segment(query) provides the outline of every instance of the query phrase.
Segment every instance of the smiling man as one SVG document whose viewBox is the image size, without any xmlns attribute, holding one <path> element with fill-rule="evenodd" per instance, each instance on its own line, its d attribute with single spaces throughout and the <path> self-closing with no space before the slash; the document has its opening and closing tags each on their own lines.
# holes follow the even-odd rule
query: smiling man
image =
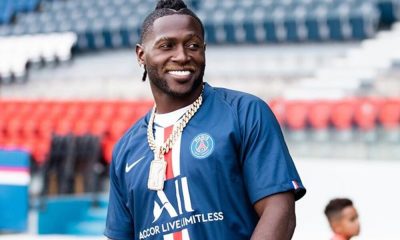
<svg viewBox="0 0 400 240">
<path fill-rule="evenodd" d="M 219 240 L 254 239 L 291 239 L 296 224 L 295 213 L 295 201 L 306 193 L 287 148 L 277 121 L 268 106 L 257 97 L 244 93 L 221 88 L 215 88 L 203 82 L 205 59 L 204 27 L 198 17 L 180 0 L 158 1 L 156 9 L 148 15 L 143 24 L 140 43 L 136 47 L 137 58 L 144 70 L 143 81 L 148 77 L 155 102 L 154 109 L 137 122 L 116 144 L 110 169 L 110 197 L 105 234 L 109 239 L 215 239 Z"/>
</svg>

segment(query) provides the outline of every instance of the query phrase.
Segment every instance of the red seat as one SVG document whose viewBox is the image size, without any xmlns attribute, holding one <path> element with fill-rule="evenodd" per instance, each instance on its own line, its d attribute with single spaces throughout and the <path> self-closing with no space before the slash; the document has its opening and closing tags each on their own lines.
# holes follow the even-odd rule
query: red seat
<svg viewBox="0 0 400 240">
<path fill-rule="evenodd" d="M 91 126 L 91 122 L 87 119 L 83 119 L 83 118 L 75 122 L 75 124 L 73 126 L 73 133 L 77 135 L 82 135 L 90 133 Z"/>
<path fill-rule="evenodd" d="M 300 130 L 305 128 L 307 123 L 307 119 L 308 105 L 306 102 L 302 101 L 298 101 L 294 100 L 287 103 L 286 110 L 286 123 L 289 128 L 293 130 Z"/>
<path fill-rule="evenodd" d="M 45 161 L 49 152 L 51 143 L 50 138 L 41 138 L 43 139 L 38 139 L 35 143 L 32 155 L 33 157 L 33 158 L 38 165 L 42 165 Z"/>
<path fill-rule="evenodd" d="M 52 107 L 51 102 L 47 101 L 37 101 L 33 110 L 32 117 L 39 119 L 41 119 L 48 118 Z"/>
<path fill-rule="evenodd" d="M 327 129 L 329 126 L 332 108 L 332 103 L 329 101 L 320 100 L 315 102 L 311 103 L 310 108 L 308 112 L 308 121 L 312 127 L 314 129 L 318 130 Z"/>
<path fill-rule="evenodd" d="M 81 119 L 93 120 L 93 119 L 97 118 L 100 111 L 99 110 L 99 103 L 95 102 L 87 102 L 83 104 L 81 111 L 81 115 L 77 116 Z"/>
<path fill-rule="evenodd" d="M 19 103 L 17 111 L 15 116 L 13 117 L 18 117 L 24 119 L 30 118 L 33 114 L 34 112 L 35 102 L 29 101 L 25 101 L 27 102 L 21 102 Z"/>
<path fill-rule="evenodd" d="M 110 124 L 105 120 L 100 118 L 101 119 L 97 119 L 92 122 L 90 132 L 95 135 L 101 137 L 107 134 L 108 130 Z"/>
<path fill-rule="evenodd" d="M 65 117 L 66 115 L 66 107 L 64 103 L 62 102 L 51 102 L 53 103 L 49 103 L 49 109 L 47 114 L 47 118 L 52 120 L 56 122 L 60 119 Z"/>
<path fill-rule="evenodd" d="M 398 127 L 399 126 L 400 116 L 400 99 L 392 99 L 384 102 L 379 112 L 379 121 L 385 129 L 394 129 Z"/>
<path fill-rule="evenodd" d="M 286 118 L 285 117 L 285 101 L 281 99 L 276 99 L 269 101 L 268 104 L 275 116 L 281 126 L 284 126 Z"/>
<path fill-rule="evenodd" d="M 135 122 L 149 112 L 152 108 L 154 104 L 152 101 L 141 101 L 139 102 L 133 103 L 134 113 L 135 111 L 135 117 L 134 122 Z"/>
<path fill-rule="evenodd" d="M 14 117 L 16 118 L 9 119 L 8 123 L 5 130 L 7 136 L 12 137 L 20 137 L 22 134 L 22 130 L 24 123 L 23 119 L 19 117 Z"/>
<path fill-rule="evenodd" d="M 360 99 L 357 103 L 355 110 L 354 116 L 354 120 L 358 127 L 362 130 L 366 131 L 373 130 L 376 126 L 376 122 L 378 114 L 378 112 L 379 102 L 371 99 Z"/>
<path fill-rule="evenodd" d="M 109 130 L 109 134 L 111 139 L 116 140 L 120 138 L 127 130 L 130 126 L 131 124 L 129 121 L 121 119 L 120 119 L 113 121 Z"/>
<path fill-rule="evenodd" d="M 355 104 L 354 100 L 349 99 L 347 100 L 341 100 L 334 103 L 332 107 L 331 121 L 335 128 L 339 130 L 349 130 L 352 128 L 354 112 L 355 108 Z"/>
<path fill-rule="evenodd" d="M 121 120 L 126 121 L 134 122 L 135 118 L 136 118 L 135 113 L 135 109 L 133 104 L 129 102 L 118 102 L 117 105 L 117 118 Z"/>
<path fill-rule="evenodd" d="M 64 135 L 72 133 L 74 128 L 74 123 L 75 123 L 73 119 L 65 118 L 63 118 L 58 121 L 55 127 L 54 132 L 59 135 Z"/>
<path fill-rule="evenodd" d="M 75 102 L 66 102 L 64 106 L 65 110 L 65 114 L 63 117 L 63 118 L 74 119 L 79 119 L 82 115 L 82 114 L 84 103 L 77 101 Z"/>
<path fill-rule="evenodd" d="M 24 121 L 21 131 L 23 136 L 29 138 L 38 136 L 38 133 L 39 123 L 41 120 L 41 119 L 35 116 L 36 117 L 28 118 Z"/>
<path fill-rule="evenodd" d="M 56 124 L 57 123 L 53 120 L 48 118 L 49 119 L 44 119 L 40 121 L 39 120 L 37 131 L 38 136 L 44 138 L 50 138 L 51 135 L 54 131 Z"/>
<path fill-rule="evenodd" d="M 114 118 L 116 117 L 117 108 L 117 104 L 116 104 L 112 102 L 105 102 L 101 103 L 99 111 L 99 116 L 97 117 L 106 121 L 110 121 Z"/>
<path fill-rule="evenodd" d="M 112 154 L 114 146 L 116 142 L 113 140 L 106 140 L 102 142 L 103 156 L 106 163 L 110 164 L 112 160 Z"/>
</svg>

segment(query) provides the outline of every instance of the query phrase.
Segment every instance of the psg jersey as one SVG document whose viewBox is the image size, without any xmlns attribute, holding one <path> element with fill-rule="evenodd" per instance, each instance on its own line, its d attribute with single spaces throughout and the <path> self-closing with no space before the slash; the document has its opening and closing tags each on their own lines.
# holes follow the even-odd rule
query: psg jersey
<svg viewBox="0 0 400 240">
<path fill-rule="evenodd" d="M 150 148 L 147 141 L 147 129 L 150 113 L 137 122 L 121 139 L 115 146 L 110 171 L 110 197 L 105 235 L 112 239 L 154 239 L 173 240 L 177 239 L 194 240 L 214 239 L 223 240 L 249 239 L 259 219 L 252 206 L 260 199 L 279 192 L 293 191 L 297 200 L 306 193 L 285 143 L 279 125 L 269 107 L 261 99 L 246 93 L 220 88 L 214 88 L 205 83 L 202 105 L 188 123 L 170 151 L 164 156 L 167 163 L 166 178 L 163 190 L 157 191 L 149 190 L 147 186 L 151 161 L 154 160 L 154 153 Z M 171 119 L 156 119 L 153 130 L 157 143 L 161 144 L 173 132 L 173 126 L 188 108 L 184 108 L 173 114 Z"/>
</svg>

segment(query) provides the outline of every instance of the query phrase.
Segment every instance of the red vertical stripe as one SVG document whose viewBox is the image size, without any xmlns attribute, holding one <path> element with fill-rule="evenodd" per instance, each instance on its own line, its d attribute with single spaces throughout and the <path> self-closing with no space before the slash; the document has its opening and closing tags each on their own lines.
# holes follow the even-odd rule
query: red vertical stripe
<svg viewBox="0 0 400 240">
<path fill-rule="evenodd" d="M 181 231 L 173 233 L 173 239 L 176 240 L 182 240 L 182 232 Z"/>
<path fill-rule="evenodd" d="M 174 177 L 172 165 L 172 149 L 170 149 L 168 153 L 164 155 L 164 157 L 167 162 L 166 176 L 166 180 L 172 179 Z M 173 125 L 164 129 L 164 141 L 169 137 L 172 132 L 173 128 Z"/>
</svg>

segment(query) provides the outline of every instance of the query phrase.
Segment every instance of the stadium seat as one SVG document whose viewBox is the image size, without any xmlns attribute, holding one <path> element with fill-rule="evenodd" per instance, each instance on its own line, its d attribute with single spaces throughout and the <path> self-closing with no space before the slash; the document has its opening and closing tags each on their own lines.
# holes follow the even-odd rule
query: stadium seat
<svg viewBox="0 0 400 240">
<path fill-rule="evenodd" d="M 149 112 L 152 108 L 154 104 L 153 101 L 140 101 L 138 102 L 134 102 L 132 103 L 132 107 L 134 111 L 134 122 L 135 122 L 140 118 L 142 117 Z"/>
<path fill-rule="evenodd" d="M 381 124 L 382 128 L 382 133 L 383 139 L 384 139 L 389 142 L 396 143 L 400 140 L 400 99 L 389 99 L 391 100 L 387 100 L 383 103 L 378 115 L 379 123 Z"/>
<path fill-rule="evenodd" d="M 308 112 L 308 123 L 309 121 L 311 127 L 316 130 L 325 130 L 329 128 L 331 113 L 331 107 L 332 103 L 328 101 L 321 100 L 317 100 L 310 104 L 310 108 Z"/>
<path fill-rule="evenodd" d="M 285 116 L 286 114 L 286 125 L 293 131 L 305 130 L 307 126 L 307 122 L 308 106 L 307 102 L 292 100 L 288 103 L 287 102 Z"/>
<path fill-rule="evenodd" d="M 392 100 L 388 100 L 383 103 L 381 108 L 379 112 L 379 120 L 381 125 L 386 129 L 395 129 L 399 127 L 400 121 L 400 100 L 396 100 L 394 99 Z"/>
<path fill-rule="evenodd" d="M 23 137 L 31 139 L 37 137 L 38 137 L 38 132 L 40 119 L 36 117 L 31 117 L 33 118 L 26 118 L 23 125 L 21 129 L 21 133 Z"/>
<path fill-rule="evenodd" d="M 92 122 L 89 119 L 81 118 L 77 120 L 73 126 L 73 130 L 72 131 L 74 135 L 79 136 L 83 136 L 90 133 L 91 126 Z"/>
<path fill-rule="evenodd" d="M 54 119 L 50 119 L 48 118 L 40 121 L 38 127 L 37 132 L 39 137 L 44 138 L 50 138 L 54 130 L 56 125 L 56 121 Z"/>
<path fill-rule="evenodd" d="M 109 130 L 109 135 L 111 140 L 115 140 L 114 141 L 118 139 L 122 136 L 124 132 L 128 130 L 128 129 L 131 125 L 131 121 L 128 121 L 120 118 L 118 119 L 113 121 Z"/>
<path fill-rule="evenodd" d="M 282 99 L 273 99 L 270 101 L 268 101 L 268 104 L 278 121 L 282 128 L 285 127 L 286 119 L 286 108 L 285 101 Z"/>
<path fill-rule="evenodd" d="M 65 118 L 61 118 L 56 124 L 54 131 L 57 135 L 61 135 L 61 136 L 73 133 L 73 130 L 75 126 L 75 122 L 74 119 Z"/>
<path fill-rule="evenodd" d="M 13 138 L 22 138 L 22 130 L 24 123 L 24 119 L 19 117 L 15 117 L 17 118 L 13 118 L 9 119 L 6 129 L 5 128 L 7 136 Z"/>
<path fill-rule="evenodd" d="M 109 163 L 110 165 L 112 158 L 112 154 L 115 143 L 115 140 L 105 140 L 107 141 L 103 141 L 102 145 L 103 153 L 103 157 L 108 165 Z"/>
<path fill-rule="evenodd" d="M 350 140 L 353 136 L 353 121 L 354 117 L 355 101 L 352 99 L 347 99 L 345 100 L 339 100 L 334 103 L 332 107 L 331 122 L 334 127 L 335 127 L 336 131 L 335 131 L 337 139 L 335 140 L 346 141 Z"/>
<path fill-rule="evenodd" d="M 332 107 L 332 102 L 325 100 L 315 100 L 311 102 L 310 101 L 310 105 L 307 116 L 308 114 L 307 122 L 309 122 L 311 139 L 320 142 L 324 141 L 325 142 L 329 142 L 330 132 L 330 122 Z"/>
<path fill-rule="evenodd" d="M 378 111 L 380 103 L 379 101 L 372 99 L 359 99 L 356 105 L 354 116 L 354 120 L 358 128 L 363 131 L 371 131 L 375 130 L 377 121 Z"/>
<path fill-rule="evenodd" d="M 108 133 L 108 129 L 111 122 L 101 118 L 97 119 L 96 119 L 91 123 L 90 132 L 90 133 L 96 136 L 103 137 Z"/>
</svg>

